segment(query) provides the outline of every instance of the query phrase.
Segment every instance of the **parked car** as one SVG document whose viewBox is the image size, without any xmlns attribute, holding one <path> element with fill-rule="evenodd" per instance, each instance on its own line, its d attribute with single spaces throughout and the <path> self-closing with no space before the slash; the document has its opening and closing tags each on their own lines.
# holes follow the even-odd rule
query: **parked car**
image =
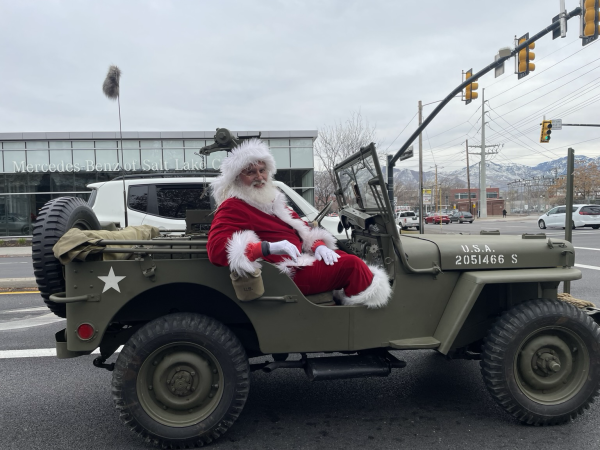
<svg viewBox="0 0 600 450">
<path fill-rule="evenodd" d="M 450 222 L 455 222 L 462 223 L 466 222 L 471 223 L 475 220 L 473 215 L 469 212 L 459 211 L 454 211 L 452 215 L 449 216 L 450 220 Z"/>
<path fill-rule="evenodd" d="M 418 217 L 414 211 L 402 211 L 396 214 L 396 222 L 401 229 L 409 228 L 414 227 L 418 231 L 420 227 L 419 225 L 419 221 Z"/>
<path fill-rule="evenodd" d="M 14 214 L 9 214 L 6 216 L 0 216 L 0 232 L 3 231 L 8 232 L 9 235 L 27 235 L 31 234 L 31 227 L 30 223 L 25 216 L 18 215 Z"/>
<path fill-rule="evenodd" d="M 450 223 L 450 219 L 448 215 L 444 214 L 436 213 L 434 213 L 425 218 L 425 222 L 428 223 L 441 223 L 439 222 L 446 224 Z"/>
<path fill-rule="evenodd" d="M 212 177 L 176 177 L 165 175 L 165 178 L 131 177 L 126 178 L 128 225 L 153 225 L 161 230 L 186 231 L 185 217 L 188 209 L 214 209 L 214 202 L 207 188 L 212 181 Z M 93 190 L 88 202 L 101 224 L 114 223 L 124 226 L 123 198 L 123 179 L 117 179 L 106 182 L 94 183 L 86 186 Z M 274 185 L 286 195 L 288 204 L 300 217 L 309 222 L 315 220 L 320 212 L 306 200 L 287 185 L 275 180 Z M 338 233 L 339 217 L 324 217 L 321 222 L 321 226 L 329 231 L 339 240 L 347 239 L 346 233 Z"/>
<path fill-rule="evenodd" d="M 600 205 L 579 204 L 573 205 L 572 222 L 572 228 L 581 227 L 590 227 L 594 229 L 600 228 Z M 538 225 L 540 229 L 544 229 L 547 227 L 565 227 L 566 217 L 566 206 L 558 206 L 541 215 L 538 220 Z"/>
</svg>

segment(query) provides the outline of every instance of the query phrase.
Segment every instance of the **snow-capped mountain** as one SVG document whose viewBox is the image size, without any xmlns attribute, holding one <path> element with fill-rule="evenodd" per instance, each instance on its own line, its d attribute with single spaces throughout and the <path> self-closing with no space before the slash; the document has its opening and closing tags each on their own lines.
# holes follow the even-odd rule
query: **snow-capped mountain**
<svg viewBox="0 0 600 450">
<path fill-rule="evenodd" d="M 565 175 L 567 166 L 567 156 L 561 158 L 539 164 L 535 166 L 530 166 L 518 164 L 501 164 L 494 161 L 486 161 L 486 185 L 494 187 L 507 188 L 508 183 L 518 180 L 530 179 L 534 177 L 544 177 L 551 178 L 557 176 Z M 446 181 L 455 182 L 466 187 L 467 181 L 467 172 L 465 168 L 450 172 L 438 171 L 438 178 L 442 177 Z M 407 169 L 398 169 L 394 168 L 394 178 L 400 180 L 407 180 L 418 182 L 418 171 Z M 470 171 L 471 187 L 479 187 L 479 164 L 471 164 Z M 581 164 L 586 164 L 590 162 L 594 162 L 600 166 L 600 157 L 592 158 L 582 155 L 575 155 L 575 167 Z M 423 173 L 424 177 L 424 185 L 431 184 L 435 178 L 435 172 L 429 171 Z M 385 175 L 385 167 L 381 167 Z"/>
</svg>

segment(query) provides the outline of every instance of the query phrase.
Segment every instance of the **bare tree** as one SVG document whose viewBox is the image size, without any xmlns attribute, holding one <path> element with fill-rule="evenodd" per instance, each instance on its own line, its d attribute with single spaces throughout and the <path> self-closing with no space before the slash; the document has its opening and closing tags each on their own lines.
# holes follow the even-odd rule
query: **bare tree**
<svg viewBox="0 0 600 450">
<path fill-rule="evenodd" d="M 315 205 L 317 209 L 322 210 L 329 200 L 334 200 L 334 204 L 332 206 L 332 212 L 336 212 L 338 209 L 335 200 L 335 187 L 330 176 L 327 171 L 315 171 L 314 177 L 315 199 Z"/>
<path fill-rule="evenodd" d="M 339 123 L 321 128 L 318 133 L 318 139 L 315 141 L 314 148 L 315 153 L 322 167 L 329 178 L 331 186 L 335 186 L 334 166 L 363 147 L 375 141 L 376 136 L 375 127 L 371 127 L 367 120 L 363 119 L 361 112 L 353 112 L 345 122 Z M 315 176 L 315 189 L 316 187 L 316 174 Z"/>
</svg>

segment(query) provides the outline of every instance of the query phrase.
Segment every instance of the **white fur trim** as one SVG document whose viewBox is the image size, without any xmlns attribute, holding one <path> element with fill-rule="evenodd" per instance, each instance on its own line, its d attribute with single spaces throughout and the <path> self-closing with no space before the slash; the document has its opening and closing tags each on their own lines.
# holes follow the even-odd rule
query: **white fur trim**
<svg viewBox="0 0 600 450">
<path fill-rule="evenodd" d="M 230 151 L 228 155 L 222 162 L 220 166 L 221 175 L 215 178 L 211 184 L 213 195 L 218 205 L 231 196 L 229 192 L 239 174 L 249 166 L 260 161 L 264 162 L 271 177 L 276 173 L 275 161 L 266 143 L 258 139 L 249 139 L 244 141 L 237 147 Z"/>
<path fill-rule="evenodd" d="M 296 267 L 302 267 L 311 266 L 317 260 L 314 256 L 303 253 L 297 259 L 297 263 L 290 259 L 287 259 L 276 264 L 276 265 L 281 272 L 287 275 L 291 278 L 294 278 Z"/>
<path fill-rule="evenodd" d="M 318 240 L 323 240 L 328 248 L 335 250 L 337 249 L 336 240 L 328 231 L 321 228 L 311 228 L 306 222 L 301 219 L 292 218 L 292 212 L 287 205 L 284 194 L 280 193 L 275 199 L 272 205 L 272 210 L 271 214 L 273 214 L 296 230 L 303 242 L 302 249 L 305 252 L 310 252 L 312 245 Z"/>
<path fill-rule="evenodd" d="M 239 231 L 234 233 L 227 243 L 226 249 L 230 270 L 235 272 L 241 276 L 246 276 L 261 268 L 260 262 L 250 260 L 245 254 L 248 244 L 257 243 L 261 242 L 256 233 L 250 230 L 246 230 L 244 231 Z"/>
<path fill-rule="evenodd" d="M 371 285 L 366 289 L 360 293 L 350 297 L 347 297 L 344 293 L 340 293 L 342 304 L 347 306 L 356 305 L 365 305 L 369 308 L 379 308 L 385 306 L 388 302 L 392 292 L 392 290 L 385 270 L 375 266 L 368 266 L 374 276 Z"/>
</svg>

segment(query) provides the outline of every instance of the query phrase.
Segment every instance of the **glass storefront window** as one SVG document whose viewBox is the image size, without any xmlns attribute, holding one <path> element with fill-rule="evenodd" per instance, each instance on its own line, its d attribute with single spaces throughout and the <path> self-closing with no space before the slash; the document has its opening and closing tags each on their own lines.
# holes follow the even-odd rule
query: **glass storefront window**
<svg viewBox="0 0 600 450">
<path fill-rule="evenodd" d="M 161 147 L 161 141 L 159 140 L 141 140 L 140 142 L 141 148 L 149 148 L 160 149 Z"/>
<path fill-rule="evenodd" d="M 94 164 L 95 166 L 95 153 L 93 149 L 88 150 L 82 149 L 75 149 L 76 144 L 74 141 L 73 146 L 74 146 L 73 153 L 73 160 L 74 172 L 85 171 L 95 171 Z"/>
<path fill-rule="evenodd" d="M 221 152 L 217 152 L 210 154 L 207 158 L 206 169 L 218 170 L 219 169 L 222 161 L 228 156 L 226 150 Z M 193 156 L 200 162 L 200 157 L 195 155 Z"/>
<path fill-rule="evenodd" d="M 271 148 L 271 152 L 275 160 L 276 165 L 277 169 L 283 169 L 290 168 L 290 157 L 289 148 Z"/>
<path fill-rule="evenodd" d="M 276 147 L 289 147 L 289 139 L 270 139 L 269 143 L 271 148 Z"/>
<path fill-rule="evenodd" d="M 291 139 L 291 147 L 308 147 L 312 148 L 313 147 L 313 143 L 312 139 Z"/>
<path fill-rule="evenodd" d="M 93 149 L 94 147 L 94 141 L 73 141 L 72 144 L 72 148 L 75 149 Z"/>
<path fill-rule="evenodd" d="M 26 171 L 26 153 L 23 149 L 23 151 L 4 151 L 4 171 L 7 173 L 13 173 L 22 171 Z"/>
<path fill-rule="evenodd" d="M 137 149 L 127 149 L 124 141 L 124 146 L 125 148 L 123 152 L 123 164 L 126 171 L 133 171 L 141 169 L 140 154 L 140 150 L 136 148 Z"/>
<path fill-rule="evenodd" d="M 110 171 L 114 171 L 120 169 L 115 165 L 119 162 L 118 157 L 118 153 L 116 149 L 112 150 L 104 149 L 106 150 L 96 150 L 96 170 L 105 172 Z"/>
<path fill-rule="evenodd" d="M 71 141 L 51 141 L 49 143 L 50 145 L 50 149 L 71 149 Z"/>
<path fill-rule="evenodd" d="M 3 149 L 8 150 L 16 150 L 25 149 L 25 142 L 21 141 L 17 141 L 13 142 L 3 142 Z"/>
<path fill-rule="evenodd" d="M 164 148 L 163 152 L 164 170 L 182 170 L 184 163 L 184 148 Z"/>
<path fill-rule="evenodd" d="M 139 141 L 135 140 L 124 140 L 123 143 L 123 148 L 126 149 L 135 149 L 139 148 Z"/>
<path fill-rule="evenodd" d="M 167 140 L 163 141 L 163 148 L 183 148 L 183 141 L 181 140 Z"/>
<path fill-rule="evenodd" d="M 145 171 L 151 171 L 162 170 L 162 151 L 159 149 L 141 149 L 141 169 Z"/>
<path fill-rule="evenodd" d="M 48 143 L 48 141 L 27 141 L 26 144 L 26 148 L 29 149 L 47 149 L 49 148 Z"/>
<path fill-rule="evenodd" d="M 110 140 L 112 141 L 95 141 L 95 147 L 98 149 L 111 149 L 118 148 L 118 141 L 114 141 Z"/>
<path fill-rule="evenodd" d="M 185 170 L 194 171 L 201 171 L 204 163 L 206 164 L 206 168 L 210 169 L 219 167 L 222 159 L 226 154 L 226 152 L 217 152 L 213 153 L 206 158 L 206 160 L 201 156 L 194 154 L 199 152 L 200 149 L 206 145 L 206 140 L 184 140 L 185 148 Z"/>
<path fill-rule="evenodd" d="M 295 147 L 290 149 L 291 159 L 291 167 L 296 168 L 310 168 L 314 167 L 313 152 L 313 148 L 299 148 Z"/>
<path fill-rule="evenodd" d="M 29 169 L 30 165 L 35 167 L 31 171 L 38 171 L 43 170 L 41 166 L 49 164 L 49 154 L 48 150 L 28 150 L 26 153 L 27 161 L 27 165 Z"/>
<path fill-rule="evenodd" d="M 66 150 L 50 150 L 50 171 L 64 172 L 71 171 L 66 168 L 71 168 L 72 162 L 72 154 L 70 149 Z M 54 165 L 54 167 L 51 166 Z"/>
</svg>

